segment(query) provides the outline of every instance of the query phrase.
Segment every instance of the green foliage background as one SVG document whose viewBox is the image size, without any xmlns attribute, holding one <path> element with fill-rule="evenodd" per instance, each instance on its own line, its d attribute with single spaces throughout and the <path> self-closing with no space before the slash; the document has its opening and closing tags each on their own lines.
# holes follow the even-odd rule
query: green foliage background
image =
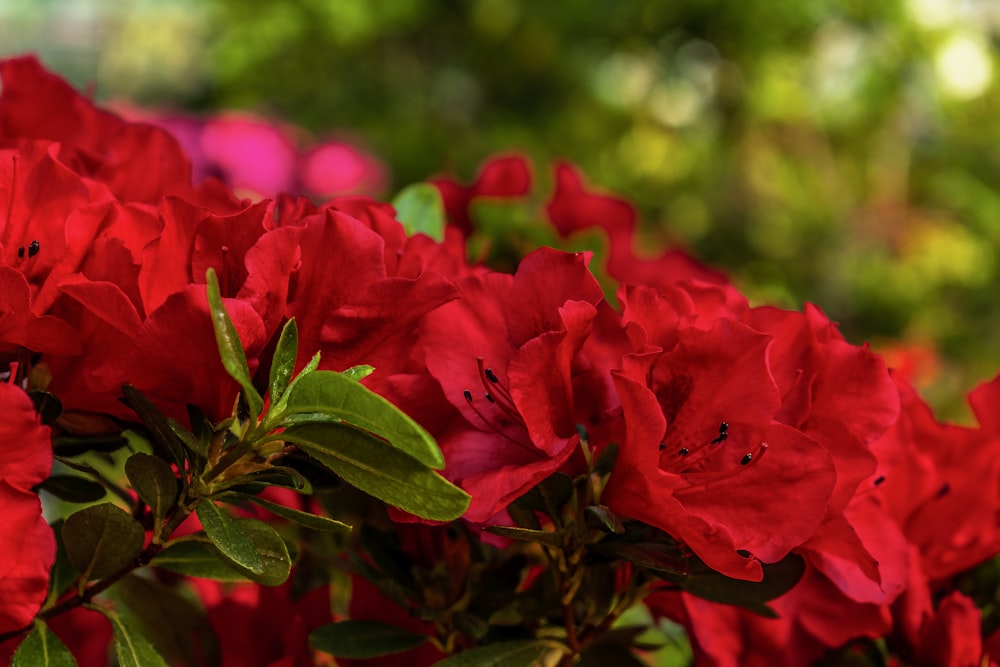
<svg viewBox="0 0 1000 667">
<path fill-rule="evenodd" d="M 445 170 L 469 179 L 482 159 L 497 151 L 521 150 L 534 157 L 544 183 L 551 158 L 568 158 L 583 167 L 591 182 L 635 201 L 644 215 L 643 243 L 650 249 L 677 242 L 729 273 L 755 303 L 820 304 L 854 342 L 899 339 L 940 350 L 940 369 L 916 377 L 926 394 L 948 414 L 962 417 L 965 391 L 1000 368 L 997 252 L 1000 247 L 997 52 L 1000 13 L 989 3 L 955 3 L 948 0 L 804 0 L 792 3 L 750 3 L 733 0 L 528 2 L 524 0 L 292 0 L 262 4 L 249 0 L 9 1 L 0 10 L 0 43 L 7 54 L 31 49 L 79 85 L 95 84 L 99 98 L 123 98 L 199 111 L 244 107 L 298 124 L 317 135 L 348 134 L 387 161 L 395 189 Z"/>
</svg>

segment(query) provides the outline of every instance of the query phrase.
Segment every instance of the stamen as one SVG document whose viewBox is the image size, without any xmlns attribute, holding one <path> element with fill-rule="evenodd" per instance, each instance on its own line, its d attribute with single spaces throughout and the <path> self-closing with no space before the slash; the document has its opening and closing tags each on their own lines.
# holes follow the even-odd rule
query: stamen
<svg viewBox="0 0 1000 667">
<path fill-rule="evenodd" d="M 516 422 L 521 422 L 523 421 L 508 390 L 501 384 L 492 369 L 486 369 L 483 357 L 477 357 L 477 367 L 479 371 L 480 379 L 483 386 L 487 391 L 487 397 L 490 402 L 496 405 L 507 417 Z"/>
<path fill-rule="evenodd" d="M 463 395 L 469 406 L 487 428 L 499 435 L 513 444 L 528 450 L 537 455 L 539 451 L 532 446 L 517 440 L 513 438 L 504 432 L 482 414 L 474 404 L 473 397 L 470 390 L 464 390 Z"/>
<path fill-rule="evenodd" d="M 745 466 L 749 464 L 753 458 L 752 453 L 746 453 L 740 461 L 740 465 Z"/>
<path fill-rule="evenodd" d="M 40 244 L 38 240 L 34 240 L 29 244 L 27 253 L 28 257 L 33 257 L 39 253 L 40 248 Z"/>
<path fill-rule="evenodd" d="M 484 372 L 488 379 L 491 383 L 498 384 L 499 380 L 491 368 L 485 368 Z"/>
<path fill-rule="evenodd" d="M 25 248 L 24 246 L 20 246 L 17 251 L 17 254 L 19 258 L 23 258 L 25 255 Z"/>
<path fill-rule="evenodd" d="M 661 451 L 661 452 L 665 450 L 667 446 L 666 446 L 665 442 L 660 442 L 659 445 L 659 451 Z"/>
<path fill-rule="evenodd" d="M 885 475 L 881 475 L 873 481 L 873 485 L 875 486 L 879 486 L 884 483 L 886 479 Z"/>
<path fill-rule="evenodd" d="M 491 403 L 496 405 L 496 401 L 490 393 L 485 393 L 485 398 Z"/>
<path fill-rule="evenodd" d="M 678 455 L 682 457 L 686 457 L 690 452 L 688 448 L 687 447 L 683 447 L 679 450 Z"/>
<path fill-rule="evenodd" d="M 464 390 L 463 394 L 466 401 L 471 404 L 473 400 L 472 393 L 468 390 Z"/>
<path fill-rule="evenodd" d="M 719 428 L 719 433 L 718 437 L 712 440 L 709 444 L 720 444 L 728 438 L 728 422 L 721 422 Z"/>
<path fill-rule="evenodd" d="M 936 495 L 937 498 L 942 498 L 950 492 L 950 484 L 946 482 L 942 486 L 939 490 Z"/>
</svg>

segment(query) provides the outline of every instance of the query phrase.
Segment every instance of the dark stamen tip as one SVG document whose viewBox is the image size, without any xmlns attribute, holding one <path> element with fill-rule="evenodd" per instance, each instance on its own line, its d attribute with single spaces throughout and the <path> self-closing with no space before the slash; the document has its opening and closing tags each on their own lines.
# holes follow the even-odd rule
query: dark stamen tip
<svg viewBox="0 0 1000 667">
<path fill-rule="evenodd" d="M 684 457 L 688 455 L 690 450 L 686 447 L 684 447 L 679 450 L 678 455 Z"/>
<path fill-rule="evenodd" d="M 746 466 L 747 465 L 751 462 L 752 458 L 752 453 L 746 453 L 740 461 L 740 465 Z"/>
<path fill-rule="evenodd" d="M 493 383 L 499 383 L 499 379 L 491 368 L 486 368 L 484 372 L 488 380 Z"/>
<path fill-rule="evenodd" d="M 38 254 L 40 248 L 40 244 L 38 240 L 33 240 L 28 247 L 27 253 L 28 257 L 32 257 Z"/>
<path fill-rule="evenodd" d="M 750 558 L 751 556 L 750 552 L 746 550 L 742 549 L 738 549 L 736 553 L 742 557 L 745 558 Z"/>
<path fill-rule="evenodd" d="M 470 403 L 473 401 L 472 393 L 468 390 L 464 390 L 463 394 L 466 401 Z"/>
<path fill-rule="evenodd" d="M 878 486 L 884 483 L 886 479 L 885 475 L 880 475 L 880 476 L 876 478 L 873 482 L 874 486 Z"/>
<path fill-rule="evenodd" d="M 496 403 L 496 401 L 493 396 L 489 393 L 485 393 L 485 398 L 491 403 Z"/>
<path fill-rule="evenodd" d="M 24 246 L 20 246 L 17 251 L 17 256 L 22 259 L 25 255 L 25 248 Z"/>
<path fill-rule="evenodd" d="M 946 495 L 950 492 L 950 483 L 944 483 L 937 493 L 937 497 L 940 498 Z"/>
<path fill-rule="evenodd" d="M 659 443 L 659 451 L 663 451 L 666 449 L 666 445 L 664 442 L 660 442 L 662 443 Z"/>
<path fill-rule="evenodd" d="M 721 422 L 719 428 L 719 433 L 722 434 L 727 432 L 729 427 L 728 423 L 726 422 Z"/>
</svg>

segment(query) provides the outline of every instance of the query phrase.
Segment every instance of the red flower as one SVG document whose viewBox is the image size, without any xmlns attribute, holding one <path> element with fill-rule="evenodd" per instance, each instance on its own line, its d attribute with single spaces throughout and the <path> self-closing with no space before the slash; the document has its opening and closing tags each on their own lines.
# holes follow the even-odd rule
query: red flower
<svg viewBox="0 0 1000 667">
<path fill-rule="evenodd" d="M 472 226 L 469 216 L 470 205 L 474 199 L 482 197 L 505 198 L 522 196 L 530 193 L 531 181 L 531 168 L 527 159 L 520 155 L 494 156 L 481 169 L 473 185 L 464 186 L 445 178 L 437 178 L 430 181 L 440 191 L 449 220 L 466 234 L 472 233 Z"/>
<path fill-rule="evenodd" d="M 462 297 L 426 315 L 420 335 L 429 371 L 441 386 L 448 401 L 464 418 L 438 437 L 447 462 L 446 476 L 472 494 L 472 503 L 465 517 L 472 522 L 485 522 L 564 463 L 578 446 L 577 421 L 590 422 L 591 411 L 599 414 L 604 406 L 577 404 L 575 390 L 601 374 L 580 355 L 603 295 L 586 266 L 586 257 L 543 248 L 523 259 L 515 276 L 493 273 L 471 276 L 459 282 Z M 588 414 L 578 420 L 578 411 Z"/>
<path fill-rule="evenodd" d="M 906 537 L 919 551 L 922 570 L 931 581 L 939 581 L 970 568 L 1000 552 L 1000 531 L 996 522 L 1000 513 L 1000 433 L 996 430 L 996 398 L 1000 381 L 999 377 L 971 392 L 969 399 L 982 426 L 978 429 L 937 422 L 929 408 L 905 382 L 897 379 L 902 414 L 895 426 L 873 445 L 883 463 L 878 472 L 879 487 L 887 509 L 901 527 Z"/>
<path fill-rule="evenodd" d="M 546 209 L 549 219 L 564 239 L 579 230 L 594 227 L 603 228 L 608 237 L 610 254 L 607 263 L 607 274 L 623 283 L 641 284 L 662 288 L 681 280 L 699 280 L 723 285 L 728 281 L 723 274 L 702 264 L 682 250 L 674 249 L 664 251 L 655 259 L 640 258 L 633 249 L 637 215 L 634 207 L 624 199 L 590 192 L 585 188 L 578 170 L 568 163 L 557 163 L 555 170 L 555 189 Z"/>
<path fill-rule="evenodd" d="M 0 383 L 0 411 L 3 415 L 0 426 L 0 505 L 4 511 L 4 519 L 0 527 L 0 575 L 0 633 L 19 629 L 30 623 L 46 596 L 50 571 L 55 555 L 55 541 L 51 530 L 42 517 L 39 497 L 30 490 L 49 475 L 52 459 L 48 427 L 42 425 L 31 400 L 20 388 L 8 383 Z"/>
</svg>

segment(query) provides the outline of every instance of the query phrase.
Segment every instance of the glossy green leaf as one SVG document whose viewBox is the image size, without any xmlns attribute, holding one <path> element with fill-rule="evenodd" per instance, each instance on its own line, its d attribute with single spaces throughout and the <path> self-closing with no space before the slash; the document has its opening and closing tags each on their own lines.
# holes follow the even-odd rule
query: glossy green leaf
<svg viewBox="0 0 1000 667">
<path fill-rule="evenodd" d="M 130 514 L 110 503 L 103 503 L 82 509 L 66 519 L 62 528 L 62 536 L 67 555 L 75 568 L 87 580 L 101 578 L 114 574 L 134 563 L 142 550 L 145 535 L 142 527 Z"/>
<path fill-rule="evenodd" d="M 423 233 L 438 242 L 443 241 L 446 221 L 443 203 L 440 193 L 436 187 L 427 183 L 419 183 L 408 186 L 399 192 L 391 203 L 396 210 L 396 217 L 402 224 L 408 236 L 412 236 L 417 233 Z"/>
<path fill-rule="evenodd" d="M 468 508 L 470 498 L 466 493 L 418 461 L 381 441 L 370 437 L 352 428 L 331 424 L 310 424 L 287 429 L 281 436 L 288 441 L 294 442 L 310 456 L 357 488 L 389 504 L 421 517 L 434 520 L 449 521 L 459 518 Z"/>
<path fill-rule="evenodd" d="M 303 526 L 314 530 L 330 532 L 351 531 L 351 526 L 336 520 L 287 507 L 256 496 L 251 496 L 246 499 L 268 510 L 274 514 Z"/>
<path fill-rule="evenodd" d="M 367 377 L 373 373 L 375 369 L 373 366 L 367 365 L 357 365 L 346 369 L 341 373 L 346 377 L 355 381 L 359 381 Z"/>
<path fill-rule="evenodd" d="M 370 621 L 361 621 L 349 620 L 327 624 L 312 631 L 309 636 L 309 643 L 313 648 L 336 657 L 346 658 L 363 659 L 393 654 L 413 649 L 427 641 L 426 635 L 417 634 L 386 624 Z"/>
<path fill-rule="evenodd" d="M 173 588 L 150 578 L 131 575 L 116 583 L 108 593 L 129 611 L 137 628 L 161 653 L 170 664 L 205 665 L 219 664 L 219 651 L 218 642 L 202 606 L 180 594 Z"/>
<path fill-rule="evenodd" d="M 228 374 L 239 383 L 243 390 L 243 394 L 249 406 L 251 419 L 256 419 L 263 409 L 263 400 L 254 386 L 243 347 L 233 323 L 225 309 L 218 282 L 214 269 L 209 268 L 206 273 L 208 299 L 211 311 L 211 316 L 221 360 Z"/>
<path fill-rule="evenodd" d="M 104 486 L 92 480 L 73 475 L 57 475 L 51 476 L 39 484 L 37 488 L 45 491 L 64 501 L 75 503 L 91 503 L 100 500 L 106 496 L 107 491 Z"/>
<path fill-rule="evenodd" d="M 100 605 L 88 605 L 88 608 L 98 611 L 105 615 L 111 623 L 119 667 L 168 667 L 164 659 L 141 633 L 137 631 L 133 624 L 117 613 Z"/>
<path fill-rule="evenodd" d="M 287 388 L 293 374 L 298 350 L 298 341 L 297 326 L 293 317 L 286 323 L 282 331 L 272 358 L 269 381 L 270 398 L 273 404 L 283 395 Z"/>
<path fill-rule="evenodd" d="M 333 371 L 317 371 L 299 379 L 289 392 L 288 413 L 319 413 L 326 414 L 337 420 L 376 435 L 426 466 L 435 469 L 443 469 L 445 460 L 433 437 L 412 419 L 388 401 L 359 383 Z"/>
<path fill-rule="evenodd" d="M 177 499 L 178 493 L 178 479 L 171 467 L 161 459 L 155 456 L 139 452 L 131 456 L 124 464 L 124 470 L 133 488 L 141 500 L 148 505 L 154 516 L 161 520 L 171 508 Z"/>
<path fill-rule="evenodd" d="M 18 647 L 12 658 L 11 667 L 77 667 L 77 663 L 70 651 L 48 627 L 42 620 L 36 620 L 33 628 Z"/>
<path fill-rule="evenodd" d="M 196 513 L 204 528 L 206 536 L 218 549 L 220 553 L 235 565 L 246 569 L 255 574 L 263 574 L 263 562 L 251 538 L 231 516 L 210 499 L 203 499 L 196 508 Z"/>
<path fill-rule="evenodd" d="M 188 541 L 169 546 L 154 557 L 149 565 L 182 575 L 226 582 L 234 582 L 249 581 L 249 577 L 234 569 L 215 547 L 210 544 L 203 542 Z"/>
<path fill-rule="evenodd" d="M 150 430 L 154 450 L 166 453 L 173 462 L 179 465 L 183 465 L 185 460 L 183 444 L 170 427 L 168 421 L 155 405 L 141 392 L 133 386 L 126 384 L 121 387 L 125 404 L 133 410 Z"/>
<path fill-rule="evenodd" d="M 290 489 L 307 496 L 313 492 L 310 482 L 300 473 L 292 468 L 281 466 L 274 466 L 266 469 L 252 472 L 229 481 L 217 487 L 249 495 L 255 495 L 268 486 L 278 486 Z"/>
<path fill-rule="evenodd" d="M 184 575 L 229 582 L 250 580 L 263 585 L 276 586 L 285 582 L 289 576 L 292 560 L 286 544 L 276 532 L 266 523 L 253 519 L 235 519 L 238 526 L 249 537 L 262 563 L 261 571 L 257 573 L 235 565 L 221 554 L 212 544 L 200 541 L 189 541 L 171 545 L 158 554 L 152 561 L 151 565 Z"/>
<path fill-rule="evenodd" d="M 541 640 L 520 640 L 500 642 L 486 645 L 481 647 L 458 653 L 436 663 L 436 667 L 533 667 L 539 664 L 547 653 L 554 650 L 560 650 L 560 645 L 554 642 Z"/>
</svg>

